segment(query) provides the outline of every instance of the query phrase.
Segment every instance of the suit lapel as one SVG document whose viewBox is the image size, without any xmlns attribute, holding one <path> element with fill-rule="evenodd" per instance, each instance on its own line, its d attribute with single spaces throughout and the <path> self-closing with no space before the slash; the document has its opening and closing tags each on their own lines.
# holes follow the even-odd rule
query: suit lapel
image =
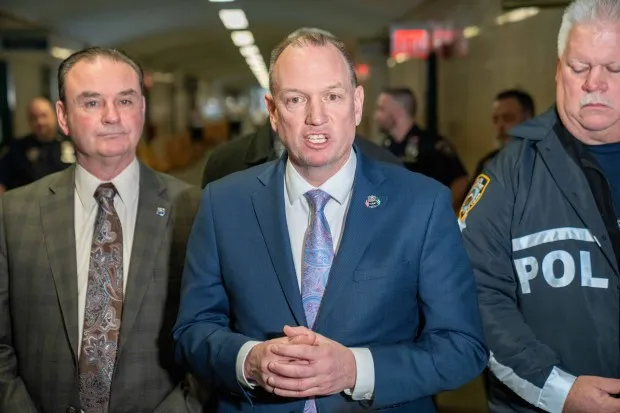
<svg viewBox="0 0 620 413">
<path fill-rule="evenodd" d="M 58 179 L 49 186 L 50 191 L 49 196 L 40 201 L 40 210 L 45 244 L 65 327 L 70 345 L 76 362 L 78 357 L 77 351 L 78 347 L 77 342 L 79 333 L 78 326 L 78 297 L 74 207 L 75 188 L 74 179 L 75 167 L 71 167 L 59 175 Z"/>
<path fill-rule="evenodd" d="M 337 308 L 339 303 L 339 297 L 343 290 L 350 282 L 354 271 L 367 248 L 375 232 L 379 216 L 387 213 L 387 195 L 379 192 L 381 183 L 385 179 L 382 173 L 364 156 L 360 154 L 359 148 L 356 148 L 358 161 L 352 195 L 339 248 L 332 265 L 327 284 L 316 319 L 314 329 L 319 332 L 331 311 Z M 366 201 L 373 195 L 377 197 L 380 203 L 371 202 L 366 206 Z"/>
<path fill-rule="evenodd" d="M 265 186 L 253 194 L 252 198 L 256 216 L 281 287 L 293 315 L 298 325 L 307 325 L 292 256 L 289 234 L 286 219 L 284 201 L 284 172 L 286 161 L 281 160 L 265 171 L 259 178 Z"/>
<path fill-rule="evenodd" d="M 154 172 L 140 163 L 140 188 L 135 229 L 129 268 L 125 300 L 123 309 L 119 345 L 121 350 L 131 331 L 142 303 L 145 294 L 154 276 L 155 265 L 160 246 L 165 238 L 167 224 L 171 213 L 171 203 L 167 195 L 167 187 Z M 165 211 L 164 215 L 160 216 L 157 211 Z"/>
</svg>

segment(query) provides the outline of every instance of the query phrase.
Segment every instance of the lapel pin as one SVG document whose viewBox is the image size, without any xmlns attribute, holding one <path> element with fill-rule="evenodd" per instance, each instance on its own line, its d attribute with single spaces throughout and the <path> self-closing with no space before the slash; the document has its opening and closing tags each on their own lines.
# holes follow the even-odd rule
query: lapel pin
<svg viewBox="0 0 620 413">
<path fill-rule="evenodd" d="M 157 207 L 156 214 L 163 217 L 166 213 L 166 208 L 162 207 Z"/>
<path fill-rule="evenodd" d="M 368 196 L 365 202 L 365 206 L 369 208 L 374 208 L 380 206 L 381 202 L 381 201 L 378 197 L 374 195 L 369 195 L 371 196 Z"/>
</svg>

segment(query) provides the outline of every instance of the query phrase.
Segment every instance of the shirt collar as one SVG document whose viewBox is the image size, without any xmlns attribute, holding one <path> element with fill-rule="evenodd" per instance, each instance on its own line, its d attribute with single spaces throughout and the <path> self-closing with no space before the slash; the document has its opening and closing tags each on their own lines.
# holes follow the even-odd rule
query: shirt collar
<svg viewBox="0 0 620 413">
<path fill-rule="evenodd" d="M 137 198 L 139 191 L 138 192 L 140 170 L 138 161 L 135 158 L 122 172 L 110 181 L 116 187 L 120 199 L 125 205 L 129 205 Z M 88 211 L 97 205 L 94 195 L 95 191 L 100 184 L 104 183 L 78 164 L 75 170 L 75 187 L 81 203 L 84 209 Z"/>
<path fill-rule="evenodd" d="M 352 189 L 356 171 L 357 159 L 354 148 L 352 149 L 348 159 L 344 166 L 334 175 L 325 182 L 319 188 L 327 193 L 340 204 L 344 203 Z M 285 185 L 289 202 L 292 205 L 307 192 L 317 188 L 308 183 L 299 173 L 288 158 L 285 173 Z"/>
</svg>

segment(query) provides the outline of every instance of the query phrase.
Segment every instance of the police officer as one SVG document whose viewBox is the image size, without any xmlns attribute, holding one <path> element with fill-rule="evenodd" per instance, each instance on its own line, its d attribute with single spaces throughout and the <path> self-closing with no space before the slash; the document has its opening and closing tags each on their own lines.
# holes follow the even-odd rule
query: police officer
<svg viewBox="0 0 620 413">
<path fill-rule="evenodd" d="M 620 2 L 605 0 L 575 0 L 565 11 L 558 37 L 558 62 L 556 74 L 556 104 L 545 113 L 517 127 L 513 132 L 514 141 L 501 151 L 476 180 L 460 211 L 459 222 L 475 272 L 487 344 L 490 350 L 490 412 L 619 412 L 620 408 L 620 311 L 619 283 L 620 233 L 618 226 L 620 214 L 620 38 Z"/>
<path fill-rule="evenodd" d="M 74 149 L 69 139 L 59 133 L 54 109 L 50 101 L 41 97 L 37 97 L 28 104 L 28 121 L 31 128 L 31 133 L 23 137 L 12 141 L 0 160 L 0 193 L 15 188 L 31 183 L 47 175 L 64 169 L 75 161 Z"/>
<path fill-rule="evenodd" d="M 388 135 L 384 142 L 384 146 L 400 159 L 409 170 L 423 174 L 435 179 L 452 189 L 453 206 L 457 211 L 468 188 L 468 178 L 467 173 L 454 149 L 450 143 L 445 139 L 425 131 L 416 124 L 415 119 L 417 104 L 415 96 L 412 91 L 406 88 L 390 88 L 385 90 L 378 96 L 374 117 L 381 131 Z"/>
<path fill-rule="evenodd" d="M 517 89 L 509 89 L 501 91 L 497 94 L 493 102 L 492 109 L 492 120 L 495 133 L 495 141 L 497 148 L 484 156 L 478 163 L 473 177 L 477 177 L 491 160 L 496 156 L 503 147 L 512 141 L 512 137 L 508 134 L 509 130 L 531 118 L 535 115 L 535 108 L 533 98 L 527 92 Z"/>
</svg>

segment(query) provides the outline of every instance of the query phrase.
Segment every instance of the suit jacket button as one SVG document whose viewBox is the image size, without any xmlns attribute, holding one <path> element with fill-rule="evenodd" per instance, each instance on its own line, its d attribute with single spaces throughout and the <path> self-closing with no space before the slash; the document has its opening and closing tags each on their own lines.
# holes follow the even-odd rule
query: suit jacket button
<svg viewBox="0 0 620 413">
<path fill-rule="evenodd" d="M 66 409 L 66 413 L 77 413 L 77 411 L 75 407 L 71 406 Z"/>
</svg>

